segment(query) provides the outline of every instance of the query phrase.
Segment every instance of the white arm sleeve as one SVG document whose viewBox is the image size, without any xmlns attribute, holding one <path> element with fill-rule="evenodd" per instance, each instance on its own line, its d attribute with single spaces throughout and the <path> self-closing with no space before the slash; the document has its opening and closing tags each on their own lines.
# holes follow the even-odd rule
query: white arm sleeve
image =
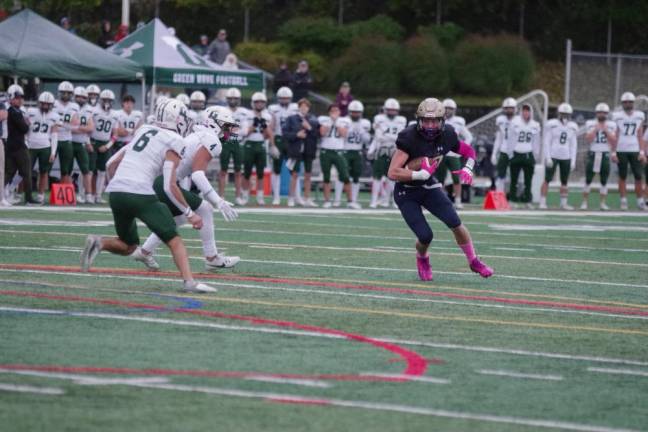
<svg viewBox="0 0 648 432">
<path fill-rule="evenodd" d="M 544 163 L 547 159 L 551 157 L 551 148 L 552 134 L 549 130 L 545 129 L 544 140 L 542 152 L 542 160 L 538 162 Z"/>
<path fill-rule="evenodd" d="M 571 161 L 575 163 L 577 155 L 577 139 L 575 133 L 572 137 L 570 144 L 570 157 Z"/>
<path fill-rule="evenodd" d="M 493 155 L 497 155 L 499 152 L 501 147 L 502 139 L 502 135 L 500 130 L 499 130 L 497 131 L 496 131 L 493 149 L 492 152 Z"/>
<path fill-rule="evenodd" d="M 463 141 L 470 145 L 472 145 L 472 142 L 474 138 L 472 134 L 468 129 L 468 128 L 464 126 L 462 129 L 462 131 Z"/>
<path fill-rule="evenodd" d="M 183 205 L 177 200 L 172 191 L 171 183 L 173 172 L 175 168 L 174 163 L 166 159 L 163 165 L 163 185 L 164 191 L 167 196 L 177 209 L 181 211 L 183 215 L 189 217 L 192 212 L 190 208 Z"/>
<path fill-rule="evenodd" d="M 51 145 L 51 154 L 54 155 L 56 154 L 58 146 L 58 136 L 57 132 L 52 132 L 54 133 L 51 133 L 50 141 Z"/>
<path fill-rule="evenodd" d="M 204 198 L 213 205 L 218 208 L 218 206 L 222 199 L 215 191 L 206 176 L 204 171 L 200 170 L 201 171 L 196 171 L 191 174 L 191 178 L 194 183 L 202 193 Z"/>
</svg>

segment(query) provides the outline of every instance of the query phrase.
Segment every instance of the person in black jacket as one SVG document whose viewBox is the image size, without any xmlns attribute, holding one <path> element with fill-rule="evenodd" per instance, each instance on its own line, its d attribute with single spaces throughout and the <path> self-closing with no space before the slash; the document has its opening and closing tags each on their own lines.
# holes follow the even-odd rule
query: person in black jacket
<svg viewBox="0 0 648 432">
<path fill-rule="evenodd" d="M 293 83 L 293 76 L 292 72 L 288 68 L 287 62 L 283 61 L 280 66 L 279 70 L 275 73 L 274 77 L 273 84 L 274 93 L 276 94 L 278 90 L 282 87 L 291 87 Z"/>
<path fill-rule="evenodd" d="M 310 197 L 311 183 L 312 162 L 315 158 L 317 149 L 317 143 L 319 136 L 319 124 L 317 119 L 314 115 L 310 114 L 311 103 L 306 99 L 299 99 L 298 104 L 299 114 L 292 115 L 286 119 L 286 123 L 282 129 L 283 138 L 287 144 L 287 154 L 288 158 L 286 165 L 292 174 L 290 185 L 288 206 L 293 208 L 296 199 L 301 206 L 315 207 L 317 206 Z M 304 165 L 304 201 L 296 193 L 297 181 L 301 161 Z"/>
<path fill-rule="evenodd" d="M 299 100 L 300 99 L 308 97 L 308 94 L 312 87 L 313 83 L 313 79 L 309 71 L 309 66 L 307 60 L 301 60 L 298 64 L 297 69 L 293 76 L 293 81 L 291 87 L 294 93 L 294 98 Z"/>
<path fill-rule="evenodd" d="M 17 85 L 11 85 L 8 90 L 8 95 L 10 106 L 8 110 L 7 123 L 8 130 L 7 135 L 5 161 L 5 174 L 4 181 L 6 186 L 12 180 L 17 171 L 23 179 L 23 184 L 25 196 L 25 203 L 28 205 L 41 205 L 32 198 L 32 182 L 31 163 L 28 150 L 25 141 L 25 136 L 29 130 L 29 124 L 21 109 L 24 93 L 22 88 Z"/>
</svg>

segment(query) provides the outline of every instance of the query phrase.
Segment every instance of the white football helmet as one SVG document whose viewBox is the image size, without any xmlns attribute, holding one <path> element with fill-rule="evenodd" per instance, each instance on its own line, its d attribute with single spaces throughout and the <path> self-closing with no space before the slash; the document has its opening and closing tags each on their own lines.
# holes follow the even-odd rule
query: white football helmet
<svg viewBox="0 0 648 432">
<path fill-rule="evenodd" d="M 59 84 L 58 89 L 59 92 L 72 92 L 74 91 L 74 87 L 72 83 L 68 81 L 64 81 Z"/>
<path fill-rule="evenodd" d="M 166 98 L 168 99 L 158 104 L 155 111 L 155 124 L 160 127 L 166 129 L 176 132 L 184 137 L 191 128 L 191 121 L 187 115 L 187 108 L 183 103 L 177 100 Z"/>
<path fill-rule="evenodd" d="M 364 111 L 364 107 L 362 103 L 362 102 L 355 100 L 349 104 L 348 109 L 349 112 L 358 112 L 362 113 Z"/>
<path fill-rule="evenodd" d="M 88 99 L 91 105 L 95 105 L 99 99 L 99 95 L 101 91 L 99 87 L 95 84 L 91 84 L 86 87 L 86 90 L 88 95 Z"/>
<path fill-rule="evenodd" d="M 264 102 L 264 107 L 267 102 L 267 98 L 265 94 L 261 92 L 255 92 L 252 96 L 251 100 L 251 104 L 252 108 L 255 108 L 256 103 L 259 102 Z"/>
<path fill-rule="evenodd" d="M 192 110 L 196 110 L 196 111 L 205 109 L 206 102 L 206 98 L 203 92 L 201 91 L 194 91 L 190 96 L 190 107 Z"/>
<path fill-rule="evenodd" d="M 621 102 L 634 102 L 635 100 L 635 95 L 631 92 L 624 92 L 621 97 Z"/>
<path fill-rule="evenodd" d="M 239 89 L 235 87 L 231 87 L 233 88 L 229 88 L 226 92 L 226 98 L 228 99 L 232 98 L 236 98 L 240 99 L 241 97 L 241 93 Z"/>
<path fill-rule="evenodd" d="M 452 99 L 449 98 L 442 101 L 443 105 L 446 109 L 451 109 L 455 110 L 457 109 L 457 105 L 455 101 Z"/>
<path fill-rule="evenodd" d="M 400 106 L 399 101 L 393 98 L 388 98 L 384 103 L 383 108 L 385 111 L 390 110 L 400 111 Z"/>
<path fill-rule="evenodd" d="M 502 103 L 502 108 L 511 108 L 515 109 L 517 107 L 517 103 L 515 99 L 511 97 L 508 97 L 504 99 Z"/>
<path fill-rule="evenodd" d="M 101 107 L 106 111 L 110 110 L 112 107 L 115 97 L 114 93 L 110 90 L 109 89 L 105 89 L 99 94 L 99 99 L 101 103 Z"/>
<path fill-rule="evenodd" d="M 595 108 L 595 112 L 598 113 L 598 112 L 607 113 L 605 114 L 609 113 L 610 109 L 608 105 L 605 103 L 598 103 Z"/>
<path fill-rule="evenodd" d="M 416 113 L 416 117 L 420 119 L 421 118 L 444 118 L 445 112 L 445 107 L 438 99 L 434 98 L 427 98 L 419 104 Z"/>
<path fill-rule="evenodd" d="M 276 94 L 277 98 L 280 99 L 288 99 L 292 100 L 293 96 L 293 94 L 292 90 L 288 87 L 284 86 L 284 87 L 279 88 Z"/>
<path fill-rule="evenodd" d="M 222 106 L 211 106 L 206 109 L 204 119 L 202 125 L 212 130 L 223 140 L 228 140 L 232 135 L 236 133 L 237 123 L 230 110 Z"/>
<path fill-rule="evenodd" d="M 75 102 L 76 102 L 81 106 L 82 106 L 87 102 L 88 96 L 87 92 L 85 87 L 81 86 L 77 86 L 79 87 L 75 87 L 73 93 L 75 98 Z"/>
<path fill-rule="evenodd" d="M 21 86 L 17 85 L 18 84 L 14 84 L 8 87 L 7 93 L 9 100 L 13 99 L 17 97 L 22 97 L 24 96 L 24 92 Z"/>
<path fill-rule="evenodd" d="M 559 114 L 571 115 L 573 112 L 573 110 L 571 105 L 567 103 L 561 103 L 558 108 L 558 110 L 557 110 Z"/>
<path fill-rule="evenodd" d="M 185 93 L 181 93 L 177 95 L 175 99 L 183 103 L 185 106 L 189 107 L 190 105 L 190 98 Z"/>
<path fill-rule="evenodd" d="M 51 92 L 45 91 L 39 95 L 38 99 L 39 107 L 42 112 L 46 112 L 50 111 L 53 106 L 54 102 L 55 104 L 55 98 L 54 96 Z"/>
</svg>

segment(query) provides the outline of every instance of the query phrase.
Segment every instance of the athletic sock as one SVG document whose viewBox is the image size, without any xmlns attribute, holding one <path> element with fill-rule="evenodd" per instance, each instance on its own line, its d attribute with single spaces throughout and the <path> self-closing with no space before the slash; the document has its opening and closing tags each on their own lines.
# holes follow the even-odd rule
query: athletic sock
<svg viewBox="0 0 648 432">
<path fill-rule="evenodd" d="M 105 178 L 106 174 L 105 171 L 98 171 L 97 175 L 96 184 L 96 196 L 100 198 L 102 194 L 105 186 Z"/>
<path fill-rule="evenodd" d="M 213 208 L 207 201 L 203 201 L 200 206 L 196 209 L 196 213 L 202 218 L 203 224 L 199 232 L 203 247 L 203 252 L 205 257 L 211 257 L 218 254 L 217 248 L 215 242 L 213 215 Z"/>
<path fill-rule="evenodd" d="M 461 248 L 465 255 L 468 262 L 469 263 L 471 263 L 476 257 L 475 251 L 474 248 L 472 241 L 469 241 L 468 243 L 458 246 Z"/>
<path fill-rule="evenodd" d="M 271 175 L 271 182 L 273 195 L 273 199 L 279 199 L 280 193 L 280 176 L 276 174 L 273 172 Z"/>
<path fill-rule="evenodd" d="M 566 206 L 567 204 L 567 197 L 565 196 L 561 196 L 560 199 L 560 205 L 562 206 Z"/>
<path fill-rule="evenodd" d="M 546 206 L 546 198 L 545 196 L 541 196 L 540 199 L 540 205 L 542 206 Z M 562 201 L 561 202 L 562 204 Z"/>
<path fill-rule="evenodd" d="M 356 203 L 359 194 L 360 184 L 358 183 L 353 183 L 351 187 L 352 187 L 352 202 Z"/>
<path fill-rule="evenodd" d="M 342 193 L 343 189 L 343 183 L 338 180 L 335 183 L 335 189 L 334 202 L 341 202 Z"/>
<path fill-rule="evenodd" d="M 381 185 L 381 181 L 376 179 L 373 179 L 372 185 L 371 196 L 371 205 L 376 205 L 378 200 L 378 196 L 380 191 Z"/>
</svg>

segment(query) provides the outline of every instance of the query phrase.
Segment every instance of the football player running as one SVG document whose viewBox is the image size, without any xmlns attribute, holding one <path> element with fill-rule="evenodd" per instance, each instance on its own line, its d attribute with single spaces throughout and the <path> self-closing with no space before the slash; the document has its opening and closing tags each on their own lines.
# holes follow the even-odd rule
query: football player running
<svg viewBox="0 0 648 432">
<path fill-rule="evenodd" d="M 416 113 L 417 124 L 409 126 L 399 134 L 396 143 L 397 148 L 389 166 L 388 176 L 397 182 L 394 192 L 394 199 L 404 219 L 417 238 L 416 247 L 416 260 L 419 278 L 424 281 L 433 280 L 433 275 L 428 253 L 428 249 L 433 237 L 432 231 L 424 216 L 423 207 L 444 223 L 453 233 L 457 243 L 466 256 L 470 269 L 486 278 L 493 275 L 493 269 L 484 264 L 476 255 L 470 234 L 461 221 L 455 209 L 434 174 L 446 154 L 451 151 L 459 154 L 467 161 L 461 170 L 453 173 L 459 175 L 463 184 L 472 184 L 475 151 L 471 146 L 459 141 L 456 133 L 452 127 L 444 124 L 445 112 L 444 106 L 438 99 L 428 98 L 420 103 Z M 408 169 L 410 161 L 421 160 L 420 168 L 415 170 Z"/>
<path fill-rule="evenodd" d="M 257 184 L 256 199 L 258 205 L 264 205 L 264 188 L 263 181 L 266 164 L 266 149 L 265 145 L 266 139 L 269 143 L 269 151 L 273 158 L 279 155 L 279 151 L 274 144 L 274 135 L 272 127 L 272 115 L 266 110 L 267 98 L 262 92 L 257 92 L 252 95 L 252 106 L 253 110 L 246 124 L 245 139 L 243 151 L 244 171 L 244 175 L 242 189 L 242 201 L 243 205 L 247 204 L 249 199 L 252 170 L 253 166 L 256 170 Z"/>
<path fill-rule="evenodd" d="M 118 123 L 116 132 L 117 138 L 115 143 L 114 150 L 117 151 L 126 145 L 132 140 L 134 132 L 144 124 L 144 116 L 142 112 L 134 109 L 135 103 L 135 98 L 131 95 L 126 94 L 122 99 L 122 110 L 117 111 Z"/>
<path fill-rule="evenodd" d="M 30 155 L 32 171 L 37 161 L 39 166 L 38 187 L 36 202 L 40 204 L 44 204 L 44 198 L 45 190 L 48 184 L 49 172 L 56 156 L 58 143 L 58 132 L 60 121 L 58 114 L 53 110 L 55 99 L 52 93 L 46 91 L 41 93 L 38 99 L 38 107 L 32 107 L 27 110 L 27 117 L 30 127 L 27 137 L 26 137 Z"/>
<path fill-rule="evenodd" d="M 58 155 L 60 164 L 61 178 L 61 183 L 72 183 L 71 175 L 74 164 L 74 152 L 72 142 L 72 130 L 78 126 L 79 122 L 79 107 L 77 103 L 72 100 L 74 90 L 74 86 L 69 81 L 64 81 L 59 84 L 58 89 L 59 99 L 55 102 L 54 109 L 58 114 L 60 122 L 58 130 Z"/>
<path fill-rule="evenodd" d="M 71 139 L 73 150 L 73 155 L 81 172 L 82 179 L 79 183 L 79 194 L 76 199 L 80 203 L 90 203 L 94 202 L 94 197 L 91 193 L 91 185 L 92 175 L 89 169 L 89 156 L 88 152 L 92 147 L 90 141 L 90 135 L 94 129 L 93 116 L 95 109 L 88 102 L 87 90 L 83 87 L 79 86 L 74 89 L 75 101 L 79 107 L 78 117 L 79 123 L 76 128 L 72 129 Z"/>
<path fill-rule="evenodd" d="M 606 103 L 598 103 L 595 108 L 595 112 L 596 118 L 586 122 L 585 126 L 586 132 L 585 139 L 590 145 L 589 151 L 587 155 L 585 185 L 583 191 L 583 201 L 580 207 L 581 210 L 587 210 L 590 187 L 595 174 L 599 174 L 601 186 L 600 191 L 600 210 L 610 210 L 606 203 L 607 193 L 607 182 L 610 171 L 610 143 L 616 141 L 616 134 L 617 126 L 615 122 L 608 119 L 609 107 Z"/>
<path fill-rule="evenodd" d="M 185 246 L 177 231 L 174 219 L 168 207 L 159 200 L 153 188 L 154 180 L 162 173 L 165 194 L 181 214 L 185 216 L 195 229 L 200 229 L 203 222 L 200 216 L 191 210 L 176 182 L 176 171 L 185 148 L 185 143 L 182 136 L 186 134 L 191 122 L 187 116 L 187 111 L 183 104 L 174 100 L 167 100 L 156 107 L 156 125 L 146 125 L 136 132 L 131 143 L 115 155 L 109 162 L 108 166 L 110 177 L 108 188 L 110 207 L 113 215 L 117 237 L 88 236 L 81 257 L 81 267 L 83 271 L 88 271 L 98 254 L 103 251 L 125 256 L 132 255 L 138 250 L 139 240 L 136 220 L 140 220 L 168 246 L 183 279 L 183 290 L 190 292 L 216 292 L 215 288 L 197 282 L 193 279 Z"/>
<path fill-rule="evenodd" d="M 407 125 L 407 120 L 402 116 L 398 115 L 400 110 L 400 104 L 396 99 L 390 98 L 384 102 L 383 109 L 384 113 L 376 115 L 373 122 L 374 137 L 367 154 L 370 159 L 374 159 L 373 166 L 373 174 L 372 193 L 370 207 L 377 208 L 379 194 L 382 188 L 383 180 L 386 180 L 385 194 L 381 206 L 388 208 L 394 185 L 393 181 L 387 179 L 387 172 L 390 165 L 390 160 L 396 149 L 396 139 L 398 135 Z"/>
<path fill-rule="evenodd" d="M 645 116 L 642 111 L 634 110 L 635 95 L 630 92 L 626 92 L 621 96 L 622 110 L 613 113 L 612 120 L 617 124 L 617 141 L 610 142 L 611 150 L 611 160 L 618 165 L 619 177 L 618 184 L 621 201 L 620 206 L 622 211 L 628 209 L 626 180 L 628 175 L 628 164 L 632 171 L 635 182 L 635 192 L 638 208 L 644 210 L 645 204 L 642 192 L 642 163 L 646 163 L 646 156 L 643 147 L 642 138 L 644 134 L 644 126 Z"/>
<path fill-rule="evenodd" d="M 446 99 L 442 102 L 445 108 L 445 123 L 451 125 L 458 135 L 459 139 L 469 145 L 471 145 L 474 137 L 466 127 L 466 122 L 464 118 L 456 115 L 457 105 L 455 101 L 451 99 Z M 462 166 L 460 156 L 453 152 L 449 152 L 444 159 L 444 163 L 437 169 L 437 179 L 443 184 L 445 183 L 446 173 L 449 169 L 450 172 L 460 170 Z M 459 176 L 455 174 L 451 174 L 453 186 L 454 206 L 458 209 L 463 209 L 462 199 L 461 201 L 462 187 Z"/>
<path fill-rule="evenodd" d="M 509 201 L 525 203 L 528 208 L 533 209 L 531 187 L 535 166 L 535 162 L 540 156 L 540 124 L 532 118 L 532 107 L 528 104 L 522 104 L 521 115 L 515 118 L 511 123 L 509 134 L 511 134 L 513 156 L 510 160 L 511 180 L 509 195 Z M 517 190 L 519 175 L 523 170 L 524 180 L 524 189 L 521 199 L 518 195 Z"/>
<path fill-rule="evenodd" d="M 210 272 L 216 269 L 233 267 L 241 260 L 235 256 L 230 257 L 218 253 L 214 235 L 213 216 L 214 208 L 218 208 L 226 221 L 234 221 L 238 216 L 237 212 L 232 208 L 232 204 L 224 200 L 215 192 L 205 174 L 209 162 L 220 155 L 222 149 L 221 140 L 228 140 L 229 134 L 236 128 L 236 123 L 227 107 L 214 106 L 206 109 L 203 123 L 193 127 L 193 132 L 184 139 L 186 145 L 183 156 L 176 171 L 176 177 L 178 181 L 188 178 L 195 184 L 202 194 L 204 200 L 194 193 L 181 188 L 182 193 L 188 205 L 202 220 L 202 226 L 199 231 L 205 258 L 205 269 Z M 156 234 L 152 233 L 141 248 L 135 251 L 132 256 L 136 260 L 142 262 L 151 270 L 157 271 L 159 267 L 152 254 L 162 241 Z M 182 214 L 165 193 L 163 176 L 159 176 L 154 182 L 154 189 L 159 200 L 166 204 L 174 217 L 176 226 L 184 225 L 187 221 L 186 215 Z"/>
<path fill-rule="evenodd" d="M 226 91 L 227 108 L 236 122 L 237 128 L 237 133 L 231 133 L 228 139 L 222 141 L 222 152 L 220 156 L 219 191 L 219 196 L 224 196 L 228 177 L 228 172 L 230 160 L 232 160 L 234 172 L 235 194 L 235 203 L 238 205 L 243 205 L 242 192 L 242 176 L 243 150 L 240 135 L 241 131 L 247 130 L 247 123 L 252 114 L 247 108 L 241 107 L 241 93 L 239 89 L 233 87 Z"/>
<path fill-rule="evenodd" d="M 547 209 L 547 204 L 546 200 L 549 186 L 549 184 L 553 179 L 557 168 L 560 168 L 560 208 L 564 210 L 573 210 L 573 207 L 568 204 L 568 183 L 570 171 L 574 170 L 576 165 L 577 141 L 578 125 L 570 119 L 574 109 L 567 103 L 561 103 L 558 108 L 558 118 L 552 119 L 546 123 L 544 137 L 543 156 L 545 167 L 545 178 L 541 188 L 541 193 L 539 209 Z"/>
<path fill-rule="evenodd" d="M 359 180 L 362 172 L 362 151 L 365 145 L 369 144 L 371 140 L 370 129 L 371 131 L 371 123 L 366 119 L 362 118 L 364 109 L 362 102 L 355 100 L 349 104 L 348 108 L 350 123 L 348 133 L 344 142 L 344 154 L 347 164 L 351 181 L 351 201 L 347 206 L 356 209 L 361 209 L 361 205 L 357 202 L 360 186 Z M 338 180 L 336 183 L 334 206 L 337 206 L 341 200 L 341 194 L 343 187 L 343 183 Z"/>
<path fill-rule="evenodd" d="M 319 116 L 318 121 L 320 125 L 321 146 L 320 155 L 320 161 L 323 177 L 323 189 L 324 201 L 323 208 L 329 208 L 333 205 L 330 200 L 331 196 L 331 170 L 334 165 L 339 175 L 339 179 L 344 185 L 344 190 L 347 195 L 349 205 L 352 205 L 352 199 L 349 180 L 347 163 L 343 153 L 344 149 L 344 143 L 348 134 L 350 123 L 350 119 L 340 116 L 340 108 L 336 105 L 330 105 L 328 109 L 328 116 Z"/>
<path fill-rule="evenodd" d="M 282 130 L 285 125 L 287 118 L 298 113 L 298 109 L 297 104 L 292 102 L 293 94 L 292 90 L 287 87 L 280 87 L 276 94 L 278 103 L 270 105 L 268 109 L 273 118 L 272 126 L 274 133 L 274 141 L 275 145 L 279 151 L 278 157 L 273 157 L 273 168 L 271 180 L 273 198 L 272 205 L 280 205 L 281 170 L 283 162 L 287 159 L 287 149 L 286 144 L 282 139 Z"/>
<path fill-rule="evenodd" d="M 511 138 L 511 124 L 515 116 L 517 105 L 516 100 L 510 97 L 505 99 L 502 104 L 502 108 L 503 114 L 496 117 L 496 124 L 497 130 L 495 136 L 494 145 L 491 157 L 491 162 L 496 168 L 496 178 L 495 185 L 497 191 L 504 192 L 507 170 L 509 168 L 510 160 L 513 155 L 512 144 L 514 144 Z"/>
<path fill-rule="evenodd" d="M 193 92 L 190 96 L 190 101 L 188 115 L 194 124 L 198 124 L 202 121 L 202 117 L 206 106 L 206 99 L 205 94 L 201 91 L 198 90 Z"/>
</svg>

